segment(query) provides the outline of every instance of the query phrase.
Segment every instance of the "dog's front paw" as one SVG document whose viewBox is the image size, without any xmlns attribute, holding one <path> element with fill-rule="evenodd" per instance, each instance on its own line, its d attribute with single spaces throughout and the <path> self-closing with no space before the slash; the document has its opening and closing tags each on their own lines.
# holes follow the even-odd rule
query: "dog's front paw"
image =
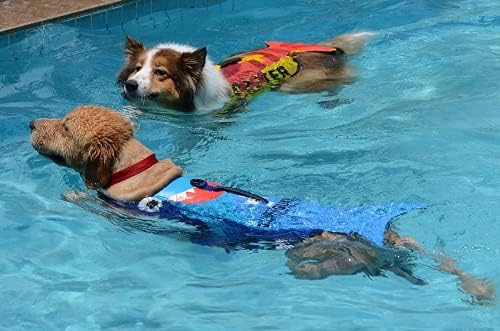
<svg viewBox="0 0 500 331">
<path fill-rule="evenodd" d="M 347 105 L 352 103 L 353 101 L 354 100 L 350 99 L 334 98 L 336 99 L 320 101 L 317 102 L 320 107 L 324 109 L 333 109 L 341 105 Z"/>
<path fill-rule="evenodd" d="M 69 202 L 77 202 L 81 200 L 89 197 L 89 194 L 85 192 L 81 191 L 67 191 L 62 194 L 63 199 Z"/>
<path fill-rule="evenodd" d="M 480 279 L 472 278 L 468 280 L 463 280 L 459 283 L 464 291 L 472 295 L 475 303 L 483 305 L 493 304 L 495 300 L 496 288 L 493 282 L 487 279 Z"/>
</svg>

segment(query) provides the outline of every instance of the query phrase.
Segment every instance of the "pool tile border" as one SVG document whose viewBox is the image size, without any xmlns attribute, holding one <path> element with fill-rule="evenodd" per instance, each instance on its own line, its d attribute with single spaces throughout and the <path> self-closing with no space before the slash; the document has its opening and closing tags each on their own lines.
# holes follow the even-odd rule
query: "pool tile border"
<svg viewBox="0 0 500 331">
<path fill-rule="evenodd" d="M 0 48 L 9 47 L 16 42 L 28 38 L 29 33 L 34 30 L 39 29 L 51 24 L 58 23 L 71 23 L 83 29 L 96 30 L 102 29 L 107 30 L 113 27 L 122 26 L 126 23 L 159 12 L 182 8 L 200 8 L 213 6 L 226 1 L 235 1 L 233 0 L 125 0 L 117 3 L 113 3 L 84 10 L 77 13 L 64 14 L 56 18 L 46 20 L 11 29 L 5 30 L 0 32 Z"/>
</svg>

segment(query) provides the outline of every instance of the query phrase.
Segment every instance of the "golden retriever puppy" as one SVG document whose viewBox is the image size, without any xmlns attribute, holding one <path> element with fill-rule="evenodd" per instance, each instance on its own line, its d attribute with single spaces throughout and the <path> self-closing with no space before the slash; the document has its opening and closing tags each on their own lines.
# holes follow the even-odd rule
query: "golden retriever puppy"
<svg viewBox="0 0 500 331">
<path fill-rule="evenodd" d="M 182 170 L 168 159 L 158 161 L 151 150 L 135 139 L 132 124 L 121 114 L 100 106 L 80 106 L 61 119 L 38 119 L 30 123 L 32 145 L 41 154 L 48 157 L 58 164 L 70 167 L 80 173 L 87 187 L 99 191 L 104 201 L 133 215 L 145 215 L 177 220 L 210 228 L 206 244 L 228 247 L 242 242 L 263 241 L 285 241 L 296 245 L 287 252 L 289 269 L 298 277 L 318 279 L 333 275 L 343 275 L 363 272 L 370 276 L 382 275 L 385 269 L 420 286 L 426 283 L 413 275 L 407 259 L 410 255 L 401 250 L 411 249 L 430 256 L 440 263 L 440 270 L 458 276 L 462 289 L 481 302 L 488 302 L 494 299 L 494 287 L 488 282 L 476 278 L 458 269 L 453 261 L 445 256 L 429 252 L 409 237 L 401 237 L 389 228 L 391 219 L 417 208 L 403 204 L 391 203 L 379 208 L 375 206 L 365 206 L 349 209 L 343 209 L 290 198 L 266 198 L 250 192 L 212 182 L 182 176 Z"/>
<path fill-rule="evenodd" d="M 35 149 L 40 153 L 48 157 L 58 164 L 67 166 L 76 170 L 81 174 L 88 188 L 105 190 L 106 194 L 118 200 L 140 200 L 146 196 L 152 195 L 176 178 L 182 175 L 182 170 L 176 166 L 168 159 L 160 161 L 134 176 L 111 186 L 111 175 L 139 161 L 153 153 L 134 138 L 134 132 L 131 123 L 117 112 L 110 111 L 100 106 L 83 106 L 77 108 L 62 119 L 41 119 L 35 120 L 30 123 L 32 143 Z"/>
</svg>

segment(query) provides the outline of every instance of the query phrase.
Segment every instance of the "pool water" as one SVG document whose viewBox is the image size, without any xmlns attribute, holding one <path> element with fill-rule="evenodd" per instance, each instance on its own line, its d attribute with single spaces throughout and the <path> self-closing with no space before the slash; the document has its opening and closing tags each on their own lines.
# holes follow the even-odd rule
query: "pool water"
<svg viewBox="0 0 500 331">
<path fill-rule="evenodd" d="M 430 284 L 417 287 L 392 274 L 370 279 L 362 275 L 334 277 L 316 281 L 300 280 L 289 275 L 283 250 L 242 250 L 227 254 L 223 249 L 193 244 L 182 227 L 141 226 L 141 221 L 114 213 L 96 203 L 76 204 L 63 200 L 62 192 L 85 189 L 78 175 L 37 155 L 30 145 L 28 123 L 33 118 L 62 116 L 76 105 L 89 103 L 102 104 L 120 110 L 135 122 L 138 138 L 163 158 L 170 157 L 189 174 L 256 191 L 263 195 L 284 195 L 346 206 L 389 201 L 427 201 L 429 208 L 399 218 L 394 222 L 400 233 L 413 236 L 432 249 L 442 250 L 458 260 L 464 270 L 496 282 L 499 278 L 500 194 L 500 95 L 498 79 L 500 72 L 500 2 L 492 0 L 416 1 L 386 0 L 362 1 L 301 0 L 250 1 L 234 0 L 207 8 L 174 10 L 150 15 L 108 30 L 59 23 L 30 32 L 25 38 L 0 48 L 0 294 L 0 328 L 7 330 L 149 330 L 214 330 L 435 329 L 494 329 L 500 320 L 498 307 L 470 305 L 468 296 L 457 288 L 456 277 L 436 271 L 433 261 L 418 256 L 415 273 Z M 115 76 L 122 63 L 124 37 L 127 33 L 151 45 L 164 40 L 207 46 L 212 59 L 219 60 L 231 53 L 261 46 L 264 40 L 318 42 L 344 32 L 366 30 L 379 33 L 353 62 L 360 78 L 334 94 L 323 93 L 303 95 L 263 94 L 250 104 L 248 111 L 226 116 L 207 114 L 182 115 L 171 113 L 160 115 L 130 105 L 120 95 Z M 317 104 L 322 100 L 337 106 L 325 108 Z"/>
</svg>

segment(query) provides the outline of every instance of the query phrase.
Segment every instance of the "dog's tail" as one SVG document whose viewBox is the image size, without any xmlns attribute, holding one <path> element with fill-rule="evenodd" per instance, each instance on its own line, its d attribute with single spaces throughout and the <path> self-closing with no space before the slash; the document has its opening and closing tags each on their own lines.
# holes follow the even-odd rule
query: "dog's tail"
<svg viewBox="0 0 500 331">
<path fill-rule="evenodd" d="M 369 38 L 375 35 L 375 33 L 369 32 L 360 32 L 356 33 L 343 34 L 338 36 L 333 39 L 323 42 L 321 44 L 342 49 L 347 55 L 355 55 L 359 53 L 364 47 Z"/>
</svg>

